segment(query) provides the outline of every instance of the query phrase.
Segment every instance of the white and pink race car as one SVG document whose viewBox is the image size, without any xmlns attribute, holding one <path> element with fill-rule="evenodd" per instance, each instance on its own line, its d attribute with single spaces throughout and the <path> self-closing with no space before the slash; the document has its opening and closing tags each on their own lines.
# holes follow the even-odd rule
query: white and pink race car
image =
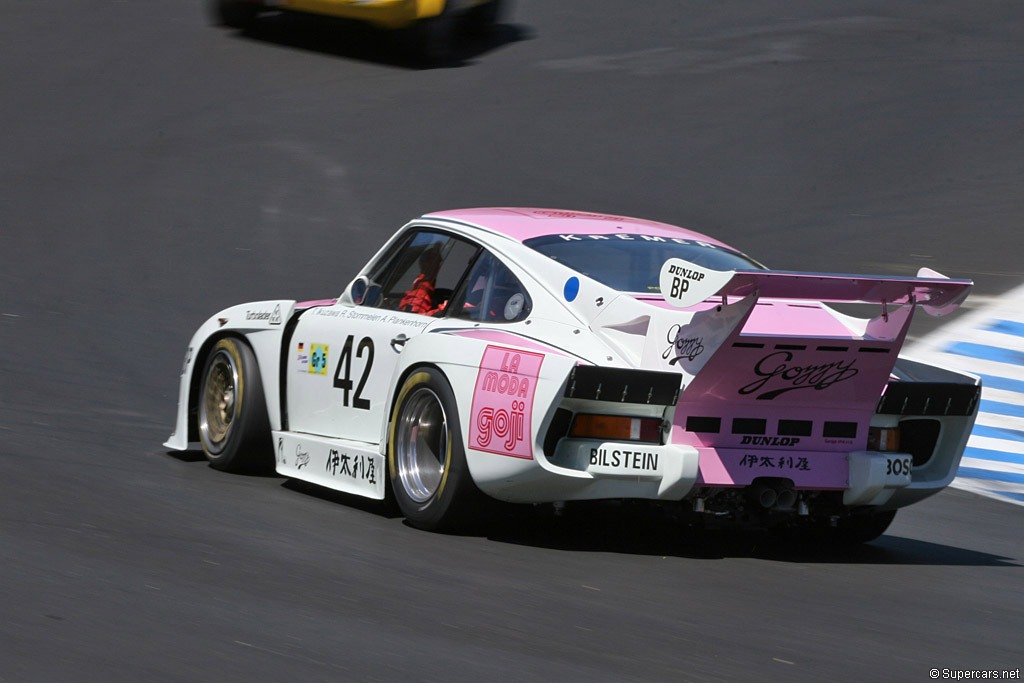
<svg viewBox="0 0 1024 683">
<path fill-rule="evenodd" d="M 773 271 L 715 239 L 668 224 L 602 214 L 522 208 L 489 208 L 430 213 L 401 227 L 336 299 L 300 303 L 284 299 L 243 304 L 214 314 L 191 338 L 182 371 L 176 429 L 165 446 L 181 450 L 198 440 L 214 468 L 234 471 L 272 467 L 281 475 L 380 500 L 390 489 L 403 515 L 421 528 L 452 530 L 473 522 L 489 498 L 525 504 L 604 499 L 652 499 L 689 512 L 769 525 L 812 528 L 842 540 L 865 542 L 883 533 L 897 510 L 939 491 L 952 481 L 978 409 L 979 379 L 898 356 L 914 311 L 945 315 L 965 299 L 973 284 L 924 270 L 915 278 Z M 826 303 L 861 302 L 870 317 L 850 317 Z"/>
</svg>

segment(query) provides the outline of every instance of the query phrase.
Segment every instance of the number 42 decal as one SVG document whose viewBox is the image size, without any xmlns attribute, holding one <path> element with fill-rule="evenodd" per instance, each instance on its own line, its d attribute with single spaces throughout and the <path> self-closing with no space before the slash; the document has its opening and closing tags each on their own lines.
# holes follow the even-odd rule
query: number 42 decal
<svg viewBox="0 0 1024 683">
<path fill-rule="evenodd" d="M 349 335 L 346 340 L 340 357 L 332 386 L 344 390 L 343 403 L 345 407 L 349 407 L 349 398 L 353 383 L 351 376 L 351 366 L 352 350 L 354 339 L 354 335 Z M 371 370 L 374 356 L 374 346 L 371 337 L 365 337 L 360 340 L 355 354 L 357 358 L 363 358 L 364 350 L 367 356 L 366 363 L 353 397 L 352 405 L 355 409 L 370 410 L 370 400 L 360 397 Z M 344 378 L 341 377 L 344 370 Z"/>
</svg>

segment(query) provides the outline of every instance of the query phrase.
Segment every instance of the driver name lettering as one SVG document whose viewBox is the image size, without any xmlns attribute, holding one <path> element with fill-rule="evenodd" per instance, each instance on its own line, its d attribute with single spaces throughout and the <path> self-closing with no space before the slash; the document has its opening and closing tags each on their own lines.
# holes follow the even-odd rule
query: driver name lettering
<svg viewBox="0 0 1024 683">
<path fill-rule="evenodd" d="M 380 321 L 384 318 L 384 314 L 367 312 L 357 309 L 353 309 L 348 312 L 347 317 L 350 319 L 356 319 L 368 322 L 376 322 Z"/>
<path fill-rule="evenodd" d="M 404 326 L 409 326 L 422 328 L 429 324 L 431 320 L 419 320 L 414 317 L 393 315 L 385 320 L 382 316 L 381 320 L 389 324 Z"/>
<path fill-rule="evenodd" d="M 323 306 L 312 309 L 314 315 L 320 316 L 351 319 L 366 322 L 377 322 L 408 327 L 424 327 L 432 321 L 419 320 L 416 316 L 404 315 L 391 315 L 355 308 L 347 310 L 332 306 Z"/>
<path fill-rule="evenodd" d="M 773 387 L 779 384 L 786 385 L 779 388 L 772 388 L 755 396 L 759 400 L 771 400 L 786 392 L 801 389 L 825 390 L 833 385 L 850 379 L 858 374 L 854 359 L 840 360 L 827 363 L 803 365 L 791 364 L 794 354 L 786 350 L 765 355 L 754 367 L 754 373 L 760 378 L 740 388 L 738 394 L 747 395 L 764 390 L 770 383 Z"/>
<path fill-rule="evenodd" d="M 531 418 L 535 386 L 543 358 L 542 354 L 488 345 L 481 360 L 474 392 L 470 422 L 469 447 L 487 452 L 532 459 Z"/>
</svg>

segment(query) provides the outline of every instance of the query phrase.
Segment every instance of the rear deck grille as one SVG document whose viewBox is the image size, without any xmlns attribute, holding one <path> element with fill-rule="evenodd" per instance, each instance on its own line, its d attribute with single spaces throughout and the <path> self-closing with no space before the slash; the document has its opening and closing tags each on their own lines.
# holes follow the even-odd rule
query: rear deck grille
<svg viewBox="0 0 1024 683">
<path fill-rule="evenodd" d="M 570 373 L 564 395 L 569 398 L 626 403 L 673 406 L 678 402 L 681 379 L 681 375 L 675 373 L 584 365 L 578 365 Z"/>
<path fill-rule="evenodd" d="M 889 382 L 876 408 L 876 413 L 894 415 L 951 416 L 969 416 L 973 413 L 980 395 L 980 386 L 968 384 L 904 382 Z"/>
</svg>

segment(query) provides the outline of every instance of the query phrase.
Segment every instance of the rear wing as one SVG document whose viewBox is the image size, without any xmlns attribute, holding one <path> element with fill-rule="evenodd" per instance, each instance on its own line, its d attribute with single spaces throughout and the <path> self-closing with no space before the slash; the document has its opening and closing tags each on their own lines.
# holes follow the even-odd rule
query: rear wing
<svg viewBox="0 0 1024 683">
<path fill-rule="evenodd" d="M 855 302 L 889 304 L 917 304 L 933 315 L 946 315 L 965 300 L 973 286 L 973 281 L 938 277 L 889 277 L 860 275 L 826 274 L 780 271 L 738 271 L 723 289 L 715 294 L 742 297 L 757 292 L 760 297 L 784 299 L 810 299 L 828 302 Z"/>
<path fill-rule="evenodd" d="M 684 388 L 677 404 L 675 429 L 691 433 L 703 446 L 738 448 L 760 443 L 801 444 L 821 450 L 855 450 L 865 447 L 870 420 L 887 385 L 917 306 L 936 316 L 950 313 L 967 297 L 973 285 L 971 281 L 950 279 L 923 268 L 915 278 L 776 271 L 715 271 L 674 258 L 663 266 L 661 277 L 662 296 L 670 306 L 692 310 L 669 330 L 671 363 L 682 373 Z M 879 314 L 869 320 L 825 312 L 802 301 L 881 304 Z M 657 366 L 657 349 L 665 343 L 659 329 L 645 346 L 645 360 Z M 718 296 L 722 297 L 721 305 L 699 305 Z"/>
<path fill-rule="evenodd" d="M 714 296 L 763 298 L 889 304 L 914 304 L 922 307 L 931 315 L 940 316 L 950 313 L 965 300 L 974 284 L 969 280 L 951 279 L 927 268 L 920 269 L 917 277 L 901 277 L 761 270 L 717 271 L 678 259 L 669 259 L 661 270 L 661 292 L 667 302 L 676 307 L 687 308 Z"/>
</svg>

